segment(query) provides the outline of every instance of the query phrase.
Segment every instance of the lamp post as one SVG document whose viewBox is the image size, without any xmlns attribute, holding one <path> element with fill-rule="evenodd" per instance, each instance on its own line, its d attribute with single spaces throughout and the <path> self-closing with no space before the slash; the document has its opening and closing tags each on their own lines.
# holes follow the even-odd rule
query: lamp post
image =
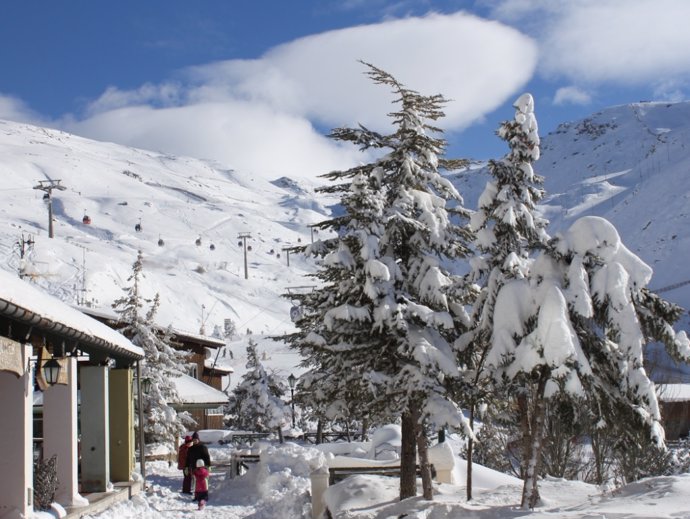
<svg viewBox="0 0 690 519">
<path fill-rule="evenodd" d="M 295 418 L 294 395 L 294 390 L 297 378 L 291 373 L 288 378 L 288 383 L 290 388 L 291 394 L 291 400 L 292 422 L 292 428 L 295 429 Z"/>
</svg>

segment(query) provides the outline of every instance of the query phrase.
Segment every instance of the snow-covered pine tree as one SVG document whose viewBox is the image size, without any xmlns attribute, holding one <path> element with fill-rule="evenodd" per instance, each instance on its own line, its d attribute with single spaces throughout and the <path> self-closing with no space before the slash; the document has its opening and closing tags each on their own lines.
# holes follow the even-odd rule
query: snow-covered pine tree
<svg viewBox="0 0 690 519">
<path fill-rule="evenodd" d="M 146 419 L 144 429 L 148 440 L 156 442 L 166 442 L 174 447 L 176 438 L 196 424 L 187 412 L 177 413 L 171 404 L 180 401 L 173 379 L 183 374 L 187 353 L 173 349 L 170 345 L 170 331 L 160 331 L 155 325 L 154 321 L 160 302 L 157 293 L 146 315 L 142 317 L 141 312 L 146 301 L 140 292 L 140 281 L 143 269 L 143 256 L 140 250 L 132 268 L 132 273 L 127 281 L 132 283 L 123 289 L 125 295 L 113 303 L 112 307 L 119 316 L 119 321 L 124 325 L 120 332 L 144 350 L 145 357 L 142 363 L 142 378 L 151 380 L 151 389 L 142 397 Z"/>
<path fill-rule="evenodd" d="M 316 275 L 323 285 L 301 298 L 303 317 L 297 323 L 300 331 L 286 338 L 305 357 L 305 366 L 317 373 L 329 375 L 321 387 L 333 399 L 354 388 L 373 413 L 385 408 L 402 417 L 401 499 L 416 495 L 415 470 L 417 448 L 422 469 L 425 497 L 431 500 L 431 482 L 426 447 L 426 425 L 465 427 L 464 417 L 448 394 L 446 382 L 460 373 L 456 352 L 446 337 L 457 332 L 454 312 L 462 312 L 460 305 L 454 305 L 444 292 L 453 279 L 443 264 L 466 256 L 469 233 L 460 223 L 465 214 L 460 196 L 450 182 L 439 174 L 439 168 L 459 165 L 441 158 L 446 142 L 430 135 L 441 131 L 430 123 L 442 117 L 443 96 L 424 96 L 403 86 L 391 75 L 366 63 L 372 81 L 392 89 L 401 108 L 391 114 L 395 132 L 385 136 L 364 128 L 338 128 L 330 134 L 334 139 L 358 144 L 362 150 L 387 150 L 382 157 L 348 170 L 329 173 L 323 176 L 337 184 L 320 189 L 324 192 L 341 193 L 343 214 L 318 226 L 336 232 L 337 238 L 307 248 L 307 252 L 323 255 L 323 261 Z"/>
<path fill-rule="evenodd" d="M 537 288 L 543 291 L 552 284 L 560 290 L 568 308 L 569 325 L 576 334 L 580 349 L 575 348 L 578 383 L 572 381 L 563 388 L 577 399 L 585 398 L 590 416 L 597 429 L 615 433 L 626 451 L 647 452 L 648 457 L 654 457 L 654 451 L 663 450 L 664 434 L 654 383 L 650 379 L 645 368 L 644 348 L 652 342 L 661 344 L 672 359 L 681 362 L 690 362 L 690 343 L 684 330 L 676 334 L 672 326 L 682 315 L 683 309 L 662 299 L 647 288 L 653 273 L 652 269 L 624 246 L 613 224 L 600 217 L 583 217 L 574 222 L 568 230 L 557 235 L 543 255 L 535 264 L 535 274 L 541 277 Z M 545 276 L 544 272 L 555 273 L 559 276 Z"/>
<path fill-rule="evenodd" d="M 495 306 L 498 292 L 508 280 L 523 279 L 527 276 L 529 261 L 534 251 L 545 246 L 549 238 L 545 230 L 547 222 L 535 214 L 536 205 L 543 196 L 542 178 L 534 173 L 533 164 L 539 157 L 539 139 L 533 99 L 530 94 L 524 94 L 515 101 L 516 112 L 513 119 L 502 122 L 496 134 L 508 143 L 510 150 L 501 160 L 490 160 L 488 167 L 491 178 L 479 199 L 477 211 L 471 215 L 471 228 L 476 234 L 475 246 L 479 254 L 471 260 L 472 270 L 469 277 L 480 288 L 473 307 L 471 329 L 459 339 L 457 345 L 462 351 L 468 370 L 462 387 L 465 397 L 464 403 L 469 410 L 472 421 L 478 404 L 486 404 L 493 390 L 493 383 L 486 376 L 485 363 L 493 335 Z M 468 499 L 472 498 L 472 456 L 473 442 L 470 437 L 467 452 L 468 463 L 467 490 Z"/>
<path fill-rule="evenodd" d="M 372 396 L 373 387 L 367 373 L 361 370 L 360 358 L 371 346 L 371 325 L 362 326 L 363 320 L 370 321 L 368 314 L 361 309 L 362 302 L 376 297 L 382 282 L 372 268 L 378 266 L 377 240 L 383 231 L 381 225 L 383 201 L 379 195 L 380 179 L 373 165 L 363 165 L 350 172 L 353 176 L 344 184 L 323 187 L 318 190 L 334 192 L 343 191 L 341 202 L 346 214 L 321 224 L 320 228 L 336 230 L 339 238 L 318 241 L 307 249 L 307 253 L 325 257 L 320 269 L 315 275 L 323 284 L 313 291 L 291 296 L 299 301 L 303 311 L 298 322 L 299 332 L 287 338 L 302 354 L 304 366 L 310 369 L 300 377 L 300 397 L 308 395 L 309 413 L 314 419 L 326 421 L 347 420 L 372 415 L 379 416 L 384 413 L 383 407 Z M 367 273 L 366 262 L 372 266 L 371 272 Z M 327 342 L 335 347 L 325 347 Z"/>
<path fill-rule="evenodd" d="M 647 290 L 652 270 L 622 244 L 615 228 L 603 218 L 585 217 L 575 222 L 568 231 L 545 244 L 540 239 L 528 244 L 526 257 L 511 251 L 505 256 L 503 268 L 512 268 L 513 276 L 504 278 L 494 290 L 489 284 L 489 296 L 495 293 L 493 312 L 487 316 L 492 336 L 486 362 L 495 379 L 503 382 L 516 398 L 523 434 L 523 508 L 533 508 L 539 500 L 538 479 L 547 404 L 557 398 L 560 405 L 586 406 L 598 415 L 603 425 L 624 420 L 631 430 L 646 429 L 652 442 L 663 443 L 663 433 L 654 388 L 644 369 L 643 347 L 648 340 L 661 341 L 675 359 L 690 360 L 690 343 L 684 331 L 676 335 L 671 325 L 680 316 L 680 309 L 665 302 Z M 536 123 L 530 123 L 533 101 L 523 96 L 517 102 L 516 122 L 525 136 L 515 135 L 510 138 L 511 148 L 518 142 L 529 142 L 531 131 L 536 138 Z M 505 221 L 513 218 L 510 211 L 496 214 Z M 539 249 L 540 253 L 531 259 L 528 253 Z"/>
<path fill-rule="evenodd" d="M 233 391 L 233 407 L 231 412 L 235 417 L 235 425 L 245 429 L 262 432 L 267 431 L 277 431 L 282 442 L 282 425 L 290 420 L 290 408 L 282 399 L 285 393 L 285 384 L 274 375 L 268 373 L 259 359 L 256 342 L 250 338 L 247 347 L 247 371 L 240 382 Z"/>
</svg>

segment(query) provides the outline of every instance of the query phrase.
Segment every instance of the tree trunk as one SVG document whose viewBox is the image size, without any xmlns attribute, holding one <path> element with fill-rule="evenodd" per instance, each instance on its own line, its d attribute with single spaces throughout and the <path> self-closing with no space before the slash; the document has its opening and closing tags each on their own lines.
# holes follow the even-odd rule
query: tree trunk
<svg viewBox="0 0 690 519">
<path fill-rule="evenodd" d="M 598 485 L 604 485 L 604 463 L 602 459 L 600 446 L 599 443 L 599 433 L 595 430 L 591 432 L 592 444 L 592 454 L 594 457 L 594 464 L 595 478 L 596 478 L 594 482 Z"/>
<path fill-rule="evenodd" d="M 473 462 L 473 439 L 468 437 L 467 444 L 467 450 L 466 461 L 467 465 L 466 474 L 466 498 L 469 502 L 472 498 L 472 484 Z M 469 424 L 471 430 L 474 431 L 474 405 L 470 405 Z"/>
<path fill-rule="evenodd" d="M 317 426 L 316 437 L 315 443 L 318 445 L 322 443 L 323 439 L 323 423 L 321 419 L 320 418 L 317 422 Z"/>
<path fill-rule="evenodd" d="M 543 439 L 545 412 L 545 401 L 544 392 L 547 379 L 545 371 L 542 371 L 534 398 L 535 398 L 533 416 L 531 421 L 531 440 L 528 447 L 528 451 L 525 454 L 525 463 L 526 471 L 523 489 L 521 506 L 523 510 L 534 509 L 540 499 L 538 487 L 538 480 L 541 458 L 541 453 L 543 445 Z"/>
<path fill-rule="evenodd" d="M 415 414 L 409 409 L 402 414 L 401 429 L 401 454 L 400 463 L 401 467 L 400 486 L 400 500 L 416 496 L 416 461 Z"/>
<path fill-rule="evenodd" d="M 349 420 L 350 419 L 346 418 L 345 423 L 345 429 L 347 442 L 349 443 L 352 441 L 350 431 L 350 425 Z"/>
<path fill-rule="evenodd" d="M 526 394 L 519 394 L 517 397 L 517 401 L 520 423 L 520 427 L 522 435 L 520 458 L 520 466 L 519 477 L 524 480 L 526 476 L 526 464 L 527 454 L 531 440 L 530 416 L 528 398 Z"/>
<path fill-rule="evenodd" d="M 368 432 L 369 422 L 367 417 L 364 417 L 362 421 L 361 437 L 360 441 L 364 442 L 368 440 Z"/>
<path fill-rule="evenodd" d="M 422 479 L 423 497 L 426 500 L 433 500 L 433 488 L 431 468 L 428 455 L 428 447 L 426 430 L 424 426 L 416 419 L 416 433 L 420 470 Z"/>
<path fill-rule="evenodd" d="M 279 443 L 282 444 L 284 443 L 284 440 L 282 431 L 282 427 L 279 426 L 277 429 L 278 431 Z"/>
</svg>

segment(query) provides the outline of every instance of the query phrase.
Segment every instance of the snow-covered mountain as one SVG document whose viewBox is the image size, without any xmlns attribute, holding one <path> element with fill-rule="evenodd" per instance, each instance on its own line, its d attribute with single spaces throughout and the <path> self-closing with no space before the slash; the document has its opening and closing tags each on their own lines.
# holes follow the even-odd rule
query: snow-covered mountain
<svg viewBox="0 0 690 519">
<path fill-rule="evenodd" d="M 292 253 L 288 258 L 283 248 L 312 238 L 308 225 L 325 218 L 333 201 L 315 195 L 313 190 L 322 180 L 305 178 L 267 179 L 260 174 L 234 171 L 208 161 L 172 156 L 89 140 L 61 132 L 0 120 L 0 268 L 17 272 L 20 266 L 20 243 L 32 236 L 34 244 L 25 261 L 34 282 L 68 303 L 86 303 L 98 310 L 110 311 L 110 303 L 122 294 L 138 249 L 144 253 L 144 293 L 150 297 L 160 291 L 159 324 L 196 333 L 203 327 L 207 334 L 230 318 L 240 333 L 277 334 L 290 328 L 290 301 L 280 295 L 311 283 L 304 275 L 313 269 L 313 262 Z M 625 244 L 655 269 L 652 288 L 663 290 L 662 296 L 690 309 L 690 264 L 690 103 L 641 103 L 610 108 L 581 121 L 565 123 L 542 140 L 542 157 L 535 166 L 544 177 L 547 196 L 542 210 L 552 223 L 549 232 L 554 234 L 579 216 L 595 214 L 608 218 L 618 229 Z M 487 177 L 476 171 L 452 176 L 470 209 L 474 208 Z M 49 181 L 59 181 L 64 190 L 53 189 L 54 239 L 48 239 L 48 213 L 43 190 L 34 188 Z M 265 348 L 277 357 L 285 353 L 289 370 L 297 360 L 282 346 L 267 340 Z M 249 233 L 247 260 L 248 280 L 244 276 L 243 233 Z M 86 214 L 92 223 L 82 223 Z M 687 314 L 682 326 L 688 327 Z"/>
<path fill-rule="evenodd" d="M 23 262 L 33 282 L 70 304 L 83 304 L 112 313 L 111 303 L 122 295 L 139 249 L 144 255 L 143 295 L 151 298 L 159 291 L 161 298 L 158 324 L 198 334 L 202 326 L 208 335 L 230 318 L 241 333 L 278 334 L 290 324 L 290 301 L 279 296 L 293 286 L 305 285 L 304 274 L 312 267 L 309 261 L 293 254 L 288 258 L 283 248 L 311 239 L 309 224 L 323 219 L 328 210 L 315 200 L 309 180 L 280 179 L 271 181 L 258 175 L 236 172 L 197 159 L 176 157 L 89 140 L 62 132 L 0 120 L 0 267 L 17 273 Z M 65 189 L 53 188 L 54 239 L 49 239 L 46 191 L 34 188 L 50 185 L 49 179 Z M 247 235 L 247 280 L 244 271 L 244 247 L 239 235 Z M 21 242 L 34 241 L 33 247 L 25 246 L 26 260 L 20 260 Z M 84 215 L 92 219 L 90 224 L 83 223 Z"/>
<path fill-rule="evenodd" d="M 690 309 L 690 102 L 678 103 L 639 103 L 609 108 L 580 121 L 563 123 L 553 132 L 542 138 L 540 159 L 535 165 L 536 171 L 545 178 L 546 197 L 540 208 L 550 222 L 549 233 L 553 235 L 566 228 L 580 216 L 595 215 L 604 217 L 615 225 L 625 245 L 639 256 L 655 270 L 650 288 L 660 291 L 662 297 Z M 486 177 L 479 173 L 471 172 L 456 176 L 456 184 L 464 195 L 467 207 L 474 208 Z"/>
</svg>

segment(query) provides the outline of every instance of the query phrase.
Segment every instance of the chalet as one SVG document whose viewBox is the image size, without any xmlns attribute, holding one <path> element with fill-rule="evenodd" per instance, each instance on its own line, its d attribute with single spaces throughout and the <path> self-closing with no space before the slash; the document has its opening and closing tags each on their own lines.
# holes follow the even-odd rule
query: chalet
<svg viewBox="0 0 690 519">
<path fill-rule="evenodd" d="M 659 400 L 660 404 L 663 424 L 667 441 L 675 441 L 689 436 L 690 430 L 690 384 L 683 383 L 658 384 Z"/>
<path fill-rule="evenodd" d="M 172 346 L 180 350 L 190 352 L 188 359 L 190 366 L 190 376 L 200 381 L 214 389 L 219 393 L 223 391 L 228 384 L 223 384 L 224 377 L 228 377 L 233 372 L 232 368 L 218 365 L 217 361 L 221 350 L 225 345 L 225 341 L 211 337 L 173 330 L 172 341 Z M 228 397 L 223 392 L 224 397 L 219 404 L 219 395 L 207 391 L 205 401 L 199 401 L 192 407 L 187 404 L 182 407 L 189 411 L 200 429 L 219 429 L 223 427 L 223 415 L 222 408 L 228 401 Z M 183 402 L 189 397 L 183 393 L 178 392 Z"/>
<path fill-rule="evenodd" d="M 37 384 L 43 388 L 44 429 L 42 447 L 44 458 L 56 456 L 58 485 L 54 500 L 68 509 L 90 504 L 81 494 L 111 491 L 114 483 L 131 481 L 134 462 L 133 384 L 139 361 L 145 356 L 143 350 L 112 329 L 76 310 L 7 272 L 0 271 L 0 412 L 3 418 L 3 436 L 11 440 L 0 459 L 0 518 L 7 519 L 30 517 L 34 512 L 33 451 L 34 442 L 33 419 L 34 388 Z M 77 384 L 81 387 L 81 420 L 77 411 Z M 79 472 L 78 437 L 81 437 L 81 472 Z"/>
</svg>

